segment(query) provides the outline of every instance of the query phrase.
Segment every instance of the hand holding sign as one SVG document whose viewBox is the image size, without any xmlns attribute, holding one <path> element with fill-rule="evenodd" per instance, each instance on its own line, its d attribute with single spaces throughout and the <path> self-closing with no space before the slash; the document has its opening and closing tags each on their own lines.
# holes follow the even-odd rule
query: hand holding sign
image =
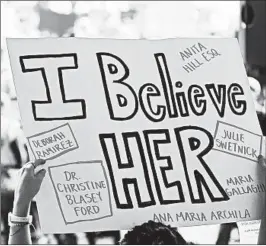
<svg viewBox="0 0 266 246">
<path fill-rule="evenodd" d="M 35 174 L 34 171 L 35 168 L 44 164 L 45 164 L 45 160 L 39 159 L 34 162 L 30 162 L 26 164 L 25 165 L 21 170 L 20 173 L 17 186 L 15 190 L 15 198 L 14 200 L 16 204 L 19 204 L 19 208 L 18 206 L 14 206 L 14 208 L 13 213 L 18 216 L 26 216 L 28 212 L 28 210 L 30 203 L 35 196 L 39 191 L 42 181 L 45 176 L 46 170 L 42 169 Z"/>
</svg>

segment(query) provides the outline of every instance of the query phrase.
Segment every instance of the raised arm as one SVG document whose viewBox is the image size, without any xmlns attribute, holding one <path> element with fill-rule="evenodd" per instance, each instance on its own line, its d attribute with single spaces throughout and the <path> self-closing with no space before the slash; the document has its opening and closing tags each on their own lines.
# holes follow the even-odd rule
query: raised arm
<svg viewBox="0 0 266 246">
<path fill-rule="evenodd" d="M 44 164 L 46 161 L 39 159 L 34 162 L 30 162 L 26 164 L 21 168 L 19 177 L 18 178 L 18 184 L 15 190 L 15 194 L 13 208 L 12 217 L 13 215 L 12 221 L 14 221 L 10 223 L 9 244 L 32 244 L 31 240 L 30 231 L 30 227 L 29 223 L 25 222 L 21 222 L 22 218 L 28 217 L 31 203 L 32 200 L 38 192 L 40 188 L 43 179 L 45 175 L 45 171 L 46 170 L 42 169 L 35 174 L 35 168 Z M 21 217 L 16 219 L 14 216 Z"/>
<path fill-rule="evenodd" d="M 266 245 L 266 193 L 265 195 L 264 204 L 264 208 L 262 216 L 260 228 L 258 242 L 259 245 Z M 264 167 L 264 168 L 266 172 L 266 159 L 261 156 L 259 156 L 258 163 Z M 266 180 L 266 176 L 265 174 L 265 178 Z"/>
</svg>

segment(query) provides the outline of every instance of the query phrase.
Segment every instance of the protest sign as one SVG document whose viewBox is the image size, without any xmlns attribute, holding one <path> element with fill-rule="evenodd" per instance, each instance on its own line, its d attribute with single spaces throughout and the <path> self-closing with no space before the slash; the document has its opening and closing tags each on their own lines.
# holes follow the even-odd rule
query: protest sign
<svg viewBox="0 0 266 246">
<path fill-rule="evenodd" d="M 263 171 L 255 162 L 262 149 L 261 131 L 250 92 L 248 82 L 238 44 L 236 39 L 173 39 L 152 41 L 144 40 L 116 40 L 65 38 L 53 39 L 8 39 L 8 47 L 24 131 L 27 137 L 31 158 L 43 158 L 48 160 L 44 167 L 48 170 L 40 191 L 36 197 L 42 230 L 46 233 L 59 233 L 127 229 L 150 220 L 158 221 L 175 226 L 188 226 L 224 223 L 259 219 L 261 215 L 263 197 L 265 193 L 265 183 Z"/>
<path fill-rule="evenodd" d="M 251 221 L 239 222 L 238 225 L 240 237 L 240 244 L 252 244 L 257 245 L 258 243 L 259 234 L 260 226 L 260 220 L 254 220 L 256 221 Z"/>
</svg>

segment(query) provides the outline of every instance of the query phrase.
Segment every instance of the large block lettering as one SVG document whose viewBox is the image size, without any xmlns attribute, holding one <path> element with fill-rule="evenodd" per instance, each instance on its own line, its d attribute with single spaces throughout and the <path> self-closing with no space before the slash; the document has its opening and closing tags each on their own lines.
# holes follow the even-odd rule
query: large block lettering
<svg viewBox="0 0 266 246">
<path fill-rule="evenodd" d="M 229 198 L 217 179 L 205 161 L 203 157 L 212 149 L 213 145 L 213 138 L 211 134 L 206 130 L 200 127 L 192 126 L 183 126 L 185 127 L 176 128 L 175 131 L 176 136 L 180 151 L 181 158 L 183 163 L 186 180 L 187 182 L 192 203 L 206 203 L 205 198 L 203 192 L 203 187 L 204 187 L 210 198 L 212 202 L 216 202 L 229 200 Z M 193 166 L 188 163 L 194 163 Z M 199 163 L 196 166 L 195 163 Z M 197 196 L 194 194 L 198 194 Z"/>
<path fill-rule="evenodd" d="M 172 171 L 173 172 L 179 172 L 173 167 L 172 158 L 169 156 L 163 156 L 160 152 L 160 145 L 167 144 L 171 143 L 169 131 L 165 129 L 157 129 L 155 130 L 148 130 L 144 131 L 144 134 L 148 150 L 149 158 L 150 156 L 151 165 L 154 177 L 156 189 L 158 194 L 158 198 L 161 204 L 171 204 L 176 203 L 185 202 L 184 194 L 182 188 L 181 182 L 177 181 L 169 182 L 168 180 L 167 173 Z M 164 165 L 163 168 L 160 164 Z"/>
<path fill-rule="evenodd" d="M 138 203 L 138 207 L 142 208 L 148 206 L 155 205 L 155 202 L 152 190 L 147 167 L 147 163 L 145 157 L 139 134 L 136 132 L 132 132 L 130 133 L 122 133 L 123 140 L 125 148 L 127 158 L 127 162 L 123 162 L 120 155 L 122 149 L 119 149 L 115 134 L 100 134 L 99 136 L 106 162 L 108 167 L 113 189 L 115 201 L 118 208 L 124 209 L 133 208 L 133 204 L 131 196 L 129 190 L 129 184 L 133 185 L 135 190 L 135 195 Z M 141 186 L 141 192 L 139 191 Z"/>
<path fill-rule="evenodd" d="M 63 75 L 63 71 L 76 69 L 78 68 L 77 55 L 75 54 L 48 54 L 46 55 L 40 55 L 20 56 L 20 63 L 23 73 L 34 72 L 40 72 L 45 88 L 47 100 L 32 100 L 32 110 L 34 118 L 37 121 L 65 120 L 69 120 L 82 119 L 86 118 L 86 107 L 84 99 L 67 99 L 66 90 L 64 86 Z"/>
<path fill-rule="evenodd" d="M 133 89 L 129 84 L 125 82 L 129 75 L 129 69 L 123 60 L 117 56 L 109 53 L 97 53 L 98 63 L 99 63 L 102 80 L 105 92 L 106 100 L 109 111 L 110 117 L 112 120 L 116 120 L 121 121 L 130 119 L 138 112 L 138 107 L 137 96 Z"/>
</svg>

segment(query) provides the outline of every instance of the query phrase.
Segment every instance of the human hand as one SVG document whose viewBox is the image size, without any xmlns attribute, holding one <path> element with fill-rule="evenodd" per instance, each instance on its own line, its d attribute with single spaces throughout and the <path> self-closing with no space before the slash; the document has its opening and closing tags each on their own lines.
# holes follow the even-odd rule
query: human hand
<svg viewBox="0 0 266 246">
<path fill-rule="evenodd" d="M 23 214 L 27 213 L 27 211 L 32 200 L 36 195 L 38 193 L 42 183 L 43 179 L 45 176 L 46 170 L 42 169 L 35 174 L 34 172 L 36 167 L 43 165 L 45 162 L 45 160 L 39 159 L 33 162 L 29 162 L 22 167 L 19 174 L 17 188 L 16 186 L 15 192 L 14 205 L 14 209 L 17 214 Z"/>
</svg>

